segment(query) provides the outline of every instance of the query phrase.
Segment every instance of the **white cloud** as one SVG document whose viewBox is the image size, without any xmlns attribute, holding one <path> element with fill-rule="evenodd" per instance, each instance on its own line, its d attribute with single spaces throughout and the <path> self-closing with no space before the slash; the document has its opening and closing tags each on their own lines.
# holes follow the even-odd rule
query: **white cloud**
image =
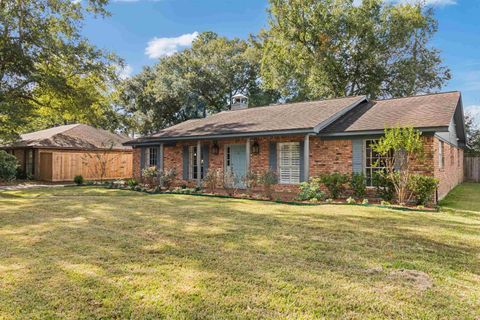
<svg viewBox="0 0 480 320">
<path fill-rule="evenodd" d="M 480 105 L 470 105 L 465 108 L 465 113 L 470 115 L 474 118 L 475 124 L 478 128 L 480 125 Z"/>
<path fill-rule="evenodd" d="M 190 46 L 199 33 L 198 32 L 194 32 L 189 34 L 184 34 L 177 37 L 167 38 L 158 38 L 156 37 L 149 41 L 147 46 L 145 50 L 145 54 L 151 59 L 155 59 L 166 56 L 169 56 L 175 53 L 181 49 Z"/>
</svg>

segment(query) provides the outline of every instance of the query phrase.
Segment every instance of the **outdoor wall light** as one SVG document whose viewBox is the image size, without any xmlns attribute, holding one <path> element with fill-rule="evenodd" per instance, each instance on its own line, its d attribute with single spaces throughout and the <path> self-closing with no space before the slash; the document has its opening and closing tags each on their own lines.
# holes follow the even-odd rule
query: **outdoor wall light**
<svg viewBox="0 0 480 320">
<path fill-rule="evenodd" d="M 253 153 L 251 154 L 258 155 L 260 151 L 260 147 L 257 141 L 255 141 L 252 146 L 251 152 Z"/>
<path fill-rule="evenodd" d="M 219 147 L 217 142 L 214 142 L 213 146 L 212 147 L 212 154 L 217 155 L 219 154 Z"/>
</svg>

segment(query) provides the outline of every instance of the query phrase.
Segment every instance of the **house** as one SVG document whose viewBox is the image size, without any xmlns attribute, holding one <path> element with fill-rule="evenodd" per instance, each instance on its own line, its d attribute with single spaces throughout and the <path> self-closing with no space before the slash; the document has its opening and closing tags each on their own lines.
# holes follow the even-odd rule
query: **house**
<svg viewBox="0 0 480 320">
<path fill-rule="evenodd" d="M 362 96 L 252 108 L 248 108 L 245 100 L 236 99 L 231 111 L 225 111 L 200 119 L 189 120 L 165 129 L 155 134 L 127 142 L 126 145 L 133 146 L 133 170 L 135 178 L 140 178 L 142 168 L 155 165 L 162 170 L 175 169 L 178 174 L 177 184 L 191 185 L 200 184 L 207 171 L 214 168 L 222 171 L 231 170 L 237 177 L 243 177 L 250 171 L 261 173 L 271 168 L 278 174 L 279 182 L 275 187 L 275 192 L 297 194 L 299 183 L 324 173 L 339 172 L 348 174 L 364 172 L 368 186 L 372 186 L 372 174 L 381 168 L 374 166 L 379 156 L 371 148 L 372 142 L 382 136 L 385 128 L 410 126 L 421 130 L 426 155 L 421 163 L 415 164 L 415 172 L 436 177 L 440 180 L 438 197 L 442 198 L 455 186 L 463 180 L 463 152 L 466 137 L 461 95 L 458 91 L 387 100 L 371 100 Z"/>
<path fill-rule="evenodd" d="M 26 175 L 38 180 L 55 182 L 60 181 L 72 181 L 76 175 L 82 175 L 86 180 L 128 178 L 132 177 L 132 148 L 122 144 L 130 139 L 124 136 L 83 124 L 70 124 L 56 127 L 21 135 L 20 139 L 12 144 L 0 146 L 0 148 L 16 156 L 21 169 Z"/>
</svg>

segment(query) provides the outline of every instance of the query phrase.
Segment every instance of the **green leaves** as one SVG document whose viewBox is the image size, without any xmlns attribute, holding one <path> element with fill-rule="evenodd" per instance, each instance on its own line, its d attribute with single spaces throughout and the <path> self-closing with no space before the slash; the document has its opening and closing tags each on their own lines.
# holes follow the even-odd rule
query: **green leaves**
<svg viewBox="0 0 480 320">
<path fill-rule="evenodd" d="M 429 41 L 438 28 L 431 10 L 418 5 L 393 5 L 381 0 L 366 0 L 359 6 L 354 6 L 351 0 L 270 0 L 269 30 L 262 32 L 263 48 L 261 71 L 266 88 L 278 90 L 285 96 L 293 100 L 301 100 L 365 94 L 373 98 L 403 96 L 440 89 L 450 77 L 449 69 L 443 66 L 438 50 L 429 47 Z"/>
</svg>

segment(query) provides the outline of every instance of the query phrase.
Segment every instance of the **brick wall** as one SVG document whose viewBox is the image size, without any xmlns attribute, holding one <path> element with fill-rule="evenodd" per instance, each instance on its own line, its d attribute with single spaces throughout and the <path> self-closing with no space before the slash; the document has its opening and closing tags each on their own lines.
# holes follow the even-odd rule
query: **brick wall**
<svg viewBox="0 0 480 320">
<path fill-rule="evenodd" d="M 434 154 L 433 158 L 434 168 L 434 176 L 440 180 L 438 191 L 439 200 L 447 195 L 450 190 L 463 181 L 464 176 L 463 161 L 463 149 L 458 148 L 446 142 L 443 142 L 444 150 L 443 149 L 444 159 L 444 166 L 442 169 L 440 166 L 439 151 L 441 140 L 434 136 L 433 141 L 433 146 Z"/>
<path fill-rule="evenodd" d="M 416 173 L 434 176 L 441 180 L 439 194 L 443 196 L 463 179 L 463 151 L 456 153 L 458 149 L 454 147 L 452 165 L 450 158 L 450 146 L 445 142 L 445 167 L 442 171 L 438 167 L 438 139 L 431 135 L 423 136 L 425 149 L 424 159 L 416 161 L 413 168 Z M 352 173 L 352 141 L 347 139 L 327 140 L 316 137 L 310 137 L 310 177 L 317 176 L 323 173 L 336 172 L 348 174 Z M 262 173 L 269 168 L 269 148 L 270 142 L 298 142 L 304 140 L 304 136 L 276 136 L 251 139 L 251 144 L 255 141 L 259 142 L 260 151 L 258 155 L 251 154 L 250 165 L 252 172 Z M 183 145 L 196 146 L 196 141 L 178 142 L 175 146 L 164 147 L 164 169 L 175 168 L 178 174 L 175 185 L 195 186 L 197 181 L 183 181 Z M 224 168 L 225 147 L 229 144 L 245 144 L 247 139 L 229 139 L 227 140 L 218 140 L 219 152 L 217 156 L 209 152 L 209 170 L 217 169 L 223 174 Z M 286 184 L 275 185 L 275 191 L 282 194 L 290 194 L 290 198 L 298 193 L 298 185 Z M 134 148 L 134 174 L 135 178 L 140 178 L 140 148 Z M 202 145 L 207 144 L 211 147 L 214 141 L 202 141 Z M 221 189 L 221 183 L 217 186 Z"/>
</svg>

